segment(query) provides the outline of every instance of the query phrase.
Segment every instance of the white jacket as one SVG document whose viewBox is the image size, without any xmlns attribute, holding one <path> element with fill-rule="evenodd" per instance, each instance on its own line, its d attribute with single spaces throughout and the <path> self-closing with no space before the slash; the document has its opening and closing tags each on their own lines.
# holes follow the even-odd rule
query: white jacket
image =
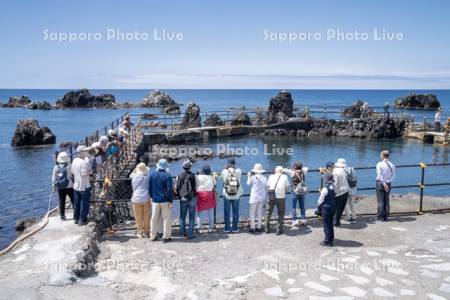
<svg viewBox="0 0 450 300">
<path fill-rule="evenodd" d="M 335 167 L 333 170 L 334 181 L 334 185 L 336 194 L 336 197 L 344 194 L 350 192 L 350 188 L 347 180 L 347 176 L 344 168 L 340 167 Z"/>
</svg>

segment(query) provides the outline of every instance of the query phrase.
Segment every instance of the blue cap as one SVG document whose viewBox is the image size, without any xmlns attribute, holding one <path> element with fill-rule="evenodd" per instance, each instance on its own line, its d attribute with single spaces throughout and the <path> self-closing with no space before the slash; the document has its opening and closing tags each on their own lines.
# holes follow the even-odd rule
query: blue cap
<svg viewBox="0 0 450 300">
<path fill-rule="evenodd" d="M 165 159 L 160 159 L 157 164 L 156 167 L 161 170 L 164 170 L 168 168 L 169 166 L 168 161 Z"/>
<path fill-rule="evenodd" d="M 330 161 L 326 163 L 326 168 L 330 168 L 334 167 L 335 163 L 331 161 Z"/>
<path fill-rule="evenodd" d="M 209 164 L 204 164 L 206 165 L 203 165 L 201 170 L 200 173 L 200 174 L 205 175 L 210 175 L 211 173 L 211 169 Z"/>
</svg>

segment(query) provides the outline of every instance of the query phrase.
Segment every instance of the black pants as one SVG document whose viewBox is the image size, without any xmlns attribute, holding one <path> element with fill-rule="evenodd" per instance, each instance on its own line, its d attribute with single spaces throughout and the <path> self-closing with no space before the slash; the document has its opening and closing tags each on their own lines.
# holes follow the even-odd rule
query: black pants
<svg viewBox="0 0 450 300">
<path fill-rule="evenodd" d="M 65 216 L 65 211 L 66 197 L 69 196 L 71 203 L 71 204 L 73 208 L 74 194 L 74 189 L 72 188 L 64 188 L 62 189 L 58 189 L 59 202 L 59 206 L 60 216 Z"/>
<path fill-rule="evenodd" d="M 322 214 L 323 226 L 325 237 L 324 242 L 328 244 L 333 244 L 334 238 L 334 231 L 333 220 L 335 213 L 335 209 L 331 207 L 327 206 L 327 207 L 323 206 L 322 209 Z"/>
<path fill-rule="evenodd" d="M 270 226 L 270 219 L 273 212 L 275 206 L 277 207 L 278 219 L 278 230 L 281 231 L 283 230 L 284 221 L 285 209 L 285 198 L 277 198 L 274 200 L 269 200 L 267 206 L 265 220 L 265 224 L 266 230 L 271 227 Z"/>
<path fill-rule="evenodd" d="M 389 200 L 391 185 L 392 184 L 388 183 L 388 192 L 385 191 L 384 186 L 381 182 L 377 182 L 376 185 L 376 192 L 378 205 L 377 208 L 377 219 L 387 221 L 389 216 L 390 207 Z"/>
<path fill-rule="evenodd" d="M 436 132 L 440 132 L 441 130 L 441 123 L 439 122 L 435 122 L 435 128 L 434 128 Z"/>
<path fill-rule="evenodd" d="M 349 193 L 348 192 L 344 194 L 336 197 L 335 196 L 336 210 L 336 214 L 335 225 L 340 225 L 340 221 L 346 205 L 347 203 Z"/>
</svg>

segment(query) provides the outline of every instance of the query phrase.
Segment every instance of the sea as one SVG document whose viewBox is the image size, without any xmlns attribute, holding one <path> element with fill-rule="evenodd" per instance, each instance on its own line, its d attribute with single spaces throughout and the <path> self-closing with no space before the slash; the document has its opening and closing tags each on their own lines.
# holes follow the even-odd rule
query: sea
<svg viewBox="0 0 450 300">
<path fill-rule="evenodd" d="M 0 183 L 0 250 L 16 238 L 15 223 L 18 218 L 37 217 L 44 215 L 49 206 L 53 207 L 57 206 L 57 199 L 51 192 L 51 174 L 54 162 L 54 153 L 61 141 L 78 141 L 109 124 L 127 111 L 133 114 L 155 111 L 152 109 L 65 109 L 45 111 L 20 108 L 0 108 L 0 164 L 1 168 Z M 347 159 L 349 166 L 375 166 L 380 149 L 391 149 L 393 162 L 397 164 L 434 163 L 449 163 L 449 148 L 439 145 L 424 144 L 420 141 L 403 139 L 389 140 L 371 140 L 343 138 L 236 137 L 196 143 L 200 146 L 209 147 L 214 150 L 220 145 L 234 149 L 247 147 L 255 150 L 249 155 L 243 155 L 236 157 L 237 164 L 246 172 L 257 162 L 262 163 L 266 170 L 273 170 L 277 165 L 288 166 L 295 161 L 300 161 L 312 170 L 324 166 L 327 161 L 342 157 Z M 396 98 L 411 93 L 435 93 L 444 108 L 444 117 L 448 116 L 450 104 L 450 90 L 289 90 L 293 96 L 295 104 L 301 107 L 306 105 L 313 106 L 341 107 L 350 105 L 358 99 L 366 101 L 372 106 L 383 106 L 386 102 L 393 103 Z M 216 111 L 245 106 L 247 108 L 268 106 L 270 98 L 275 97 L 279 90 L 262 89 L 234 90 L 211 89 L 207 90 L 195 90 L 169 89 L 164 91 L 168 93 L 178 102 L 184 104 L 193 101 L 200 105 L 202 111 Z M 41 125 L 48 126 L 57 137 L 57 145 L 15 149 L 10 144 L 18 121 L 27 118 L 37 119 Z M 0 89 L 0 103 L 8 102 L 9 97 L 26 95 L 34 101 L 46 101 L 53 103 L 64 95 L 70 89 Z M 153 89 L 139 90 L 116 89 L 112 90 L 94 89 L 91 94 L 112 93 L 119 102 L 139 102 Z M 450 182 L 450 167 L 428 168 L 426 172 L 427 182 Z M 415 184 L 419 181 L 420 169 L 398 169 L 396 184 Z M 358 180 L 360 187 L 372 187 L 374 183 L 374 170 L 369 170 L 358 173 Z M 213 171 L 220 171 L 226 163 L 226 159 L 214 158 L 207 162 L 200 160 L 194 163 L 193 169 L 197 170 L 205 163 L 210 163 Z M 450 194 L 450 186 L 428 187 L 425 193 L 431 195 L 446 196 Z M 307 176 L 308 185 L 314 190 L 318 188 L 320 181 L 318 173 L 312 173 Z M 434 111 L 407 111 L 418 120 L 433 117 Z M 310 194 L 307 198 L 307 207 L 314 207 L 318 194 Z M 248 198 L 243 198 L 241 202 L 241 215 L 246 215 Z M 275 153 L 278 148 L 292 148 L 292 155 Z M 176 174 L 180 169 L 180 161 L 170 166 L 171 173 Z M 418 192 L 417 187 L 395 191 L 401 193 Z M 223 210 L 220 205 L 217 212 L 220 217 Z M 178 214 L 174 210 L 174 218 Z"/>
</svg>

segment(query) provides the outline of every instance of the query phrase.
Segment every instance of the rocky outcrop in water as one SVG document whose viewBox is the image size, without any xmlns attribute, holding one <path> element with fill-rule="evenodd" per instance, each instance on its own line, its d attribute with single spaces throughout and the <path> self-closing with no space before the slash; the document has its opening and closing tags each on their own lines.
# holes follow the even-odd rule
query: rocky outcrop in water
<svg viewBox="0 0 450 300">
<path fill-rule="evenodd" d="M 161 108 L 161 112 L 165 114 L 174 115 L 179 115 L 181 112 L 180 106 L 179 104 L 175 104 L 170 106 Z"/>
<path fill-rule="evenodd" d="M 221 119 L 219 115 L 217 113 L 213 113 L 209 115 L 208 116 L 205 121 L 205 126 L 220 126 L 224 125 L 224 123 Z"/>
<path fill-rule="evenodd" d="M 239 112 L 230 122 L 231 125 L 241 125 L 239 126 L 246 125 L 251 125 L 251 119 L 247 113 L 243 112 Z"/>
<path fill-rule="evenodd" d="M 402 120 L 390 118 L 380 118 L 376 119 L 364 119 L 340 120 L 292 119 L 287 122 L 274 125 L 265 131 L 265 135 L 296 136 L 321 137 L 332 136 L 336 136 L 360 138 L 395 138 L 402 137 L 405 131 L 406 125 L 406 120 Z"/>
<path fill-rule="evenodd" d="M 15 229 L 18 233 L 22 233 L 24 231 L 28 228 L 35 224 L 38 220 L 37 218 L 21 218 L 17 220 L 16 219 Z"/>
<path fill-rule="evenodd" d="M 366 105 L 365 107 L 365 103 L 362 100 L 358 100 L 350 106 L 344 109 L 343 113 L 342 111 L 342 116 L 349 118 L 359 118 L 363 115 L 366 117 L 373 115 L 374 111 L 373 108 L 370 107 Z"/>
<path fill-rule="evenodd" d="M 180 129 L 195 128 L 200 127 L 202 126 L 201 122 L 200 109 L 199 105 L 193 102 L 189 102 L 186 108 L 186 110 L 182 121 L 179 127 Z"/>
<path fill-rule="evenodd" d="M 28 105 L 32 102 L 30 98 L 27 96 L 22 96 L 20 97 L 14 96 L 9 98 L 9 102 L 6 104 L 4 104 L 4 107 L 14 108 L 17 107 L 24 107 Z"/>
<path fill-rule="evenodd" d="M 163 92 L 159 90 L 154 90 L 144 97 L 142 104 L 143 107 L 166 107 L 175 105 L 179 105 L 178 104 L 168 93 Z"/>
<path fill-rule="evenodd" d="M 75 107 L 86 108 L 117 108 L 118 106 L 115 100 L 115 96 L 111 94 L 92 95 L 87 88 L 75 91 L 71 91 L 65 94 L 62 99 L 56 101 L 56 107 L 67 108 Z"/>
<path fill-rule="evenodd" d="M 26 107 L 30 109 L 43 110 L 49 110 L 53 109 L 52 105 L 48 102 L 46 101 L 42 101 L 44 102 L 33 102 L 26 106 Z"/>
<path fill-rule="evenodd" d="M 406 96 L 400 97 L 395 100 L 395 107 L 397 108 L 416 109 L 414 108 L 429 109 L 435 109 L 441 107 L 441 105 L 437 98 L 437 96 L 433 94 L 419 94 L 417 95 L 413 93 Z"/>
<path fill-rule="evenodd" d="M 37 120 L 33 119 L 26 120 L 20 120 L 17 125 L 14 135 L 12 139 L 11 145 L 15 147 L 36 145 L 55 144 L 56 138 L 48 127 L 40 127 Z"/>
<path fill-rule="evenodd" d="M 268 124 L 277 123 L 287 121 L 291 117 L 293 117 L 293 101 L 291 93 L 284 91 L 280 91 L 275 97 L 270 99 L 267 120 Z"/>
</svg>

